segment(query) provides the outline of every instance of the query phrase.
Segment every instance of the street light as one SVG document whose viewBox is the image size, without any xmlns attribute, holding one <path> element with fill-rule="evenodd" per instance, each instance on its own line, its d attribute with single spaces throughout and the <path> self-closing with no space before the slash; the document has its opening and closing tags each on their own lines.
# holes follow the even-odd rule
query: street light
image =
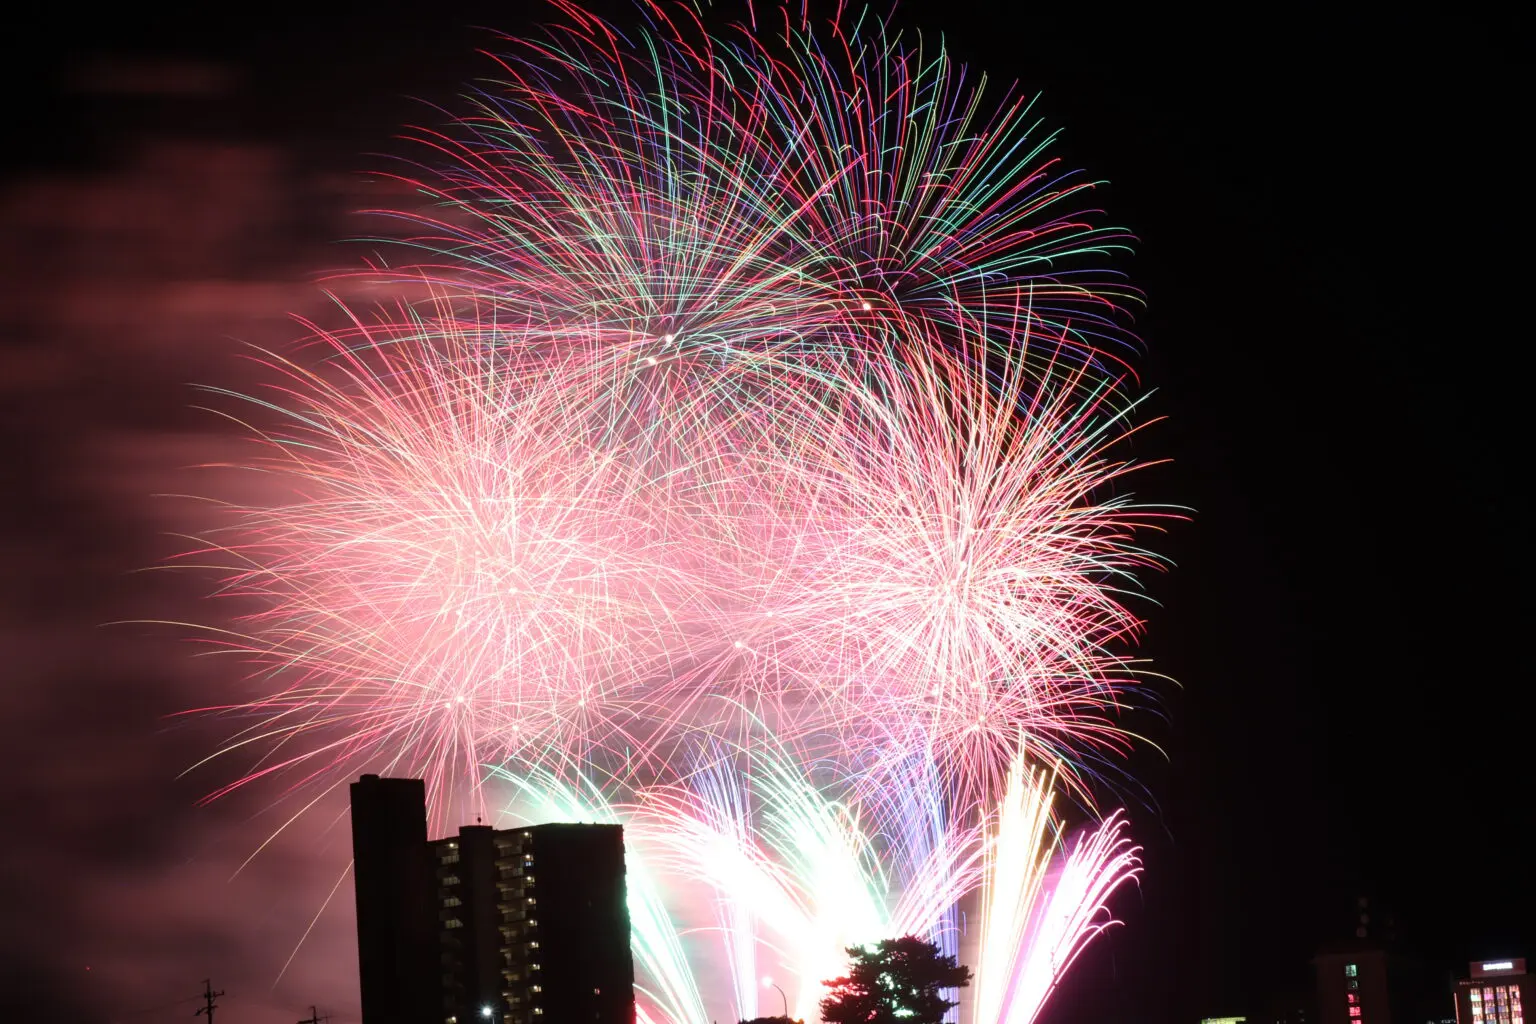
<svg viewBox="0 0 1536 1024">
<path fill-rule="evenodd" d="M 762 980 L 764 988 L 772 987 L 777 990 L 781 996 L 783 1003 L 783 1016 L 786 1021 L 789 1019 L 787 996 L 783 988 L 774 983 L 771 977 L 765 976 Z"/>
</svg>

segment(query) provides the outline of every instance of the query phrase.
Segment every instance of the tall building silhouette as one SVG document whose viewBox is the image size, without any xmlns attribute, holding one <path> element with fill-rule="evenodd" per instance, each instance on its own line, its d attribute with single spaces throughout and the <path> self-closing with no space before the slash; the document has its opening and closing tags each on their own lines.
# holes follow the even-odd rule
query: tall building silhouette
<svg viewBox="0 0 1536 1024">
<path fill-rule="evenodd" d="M 440 1020 L 432 865 L 427 840 L 425 789 L 423 780 L 382 778 L 367 774 L 351 786 L 351 809 L 359 949 L 359 972 L 363 1024 L 417 1024 Z"/>
<path fill-rule="evenodd" d="M 353 787 L 355 857 L 358 864 L 359 939 L 364 1024 L 439 1022 L 447 1024 L 634 1024 L 635 1012 L 622 826 L 553 823 L 503 831 L 480 825 L 461 827 L 457 836 L 427 841 L 424 790 L 419 780 L 383 780 L 367 775 Z M 412 817 L 413 828 L 360 830 L 357 820 L 378 821 L 386 790 L 389 813 Z M 383 872 L 374 869 L 365 895 L 363 860 L 407 865 L 394 873 L 395 885 L 376 884 Z M 380 971 L 386 945 L 411 961 L 394 976 Z M 382 934 L 371 933 L 365 921 L 388 926 Z M 407 998 L 415 1009 L 404 1016 L 398 1009 Z M 364 852 L 361 843 L 376 841 L 382 848 Z M 425 1011 L 417 989 L 425 984 Z M 360 813 L 359 800 L 373 802 Z"/>
</svg>

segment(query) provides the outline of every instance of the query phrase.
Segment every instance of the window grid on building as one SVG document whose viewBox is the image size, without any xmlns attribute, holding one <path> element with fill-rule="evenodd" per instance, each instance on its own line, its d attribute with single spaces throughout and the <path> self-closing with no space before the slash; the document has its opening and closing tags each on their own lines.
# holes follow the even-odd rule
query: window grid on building
<svg viewBox="0 0 1536 1024">
<path fill-rule="evenodd" d="M 1472 988 L 1470 997 L 1472 1024 L 1524 1024 L 1520 989 L 1518 985 L 1486 985 Z"/>
</svg>

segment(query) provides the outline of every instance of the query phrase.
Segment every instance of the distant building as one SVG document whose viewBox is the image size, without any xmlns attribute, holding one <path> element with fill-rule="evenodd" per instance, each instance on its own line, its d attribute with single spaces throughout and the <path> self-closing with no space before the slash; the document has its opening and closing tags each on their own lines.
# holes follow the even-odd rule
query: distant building
<svg viewBox="0 0 1536 1024">
<path fill-rule="evenodd" d="M 550 824 L 503 831 L 480 825 L 462 827 L 458 836 L 427 842 L 424 786 L 421 781 L 367 777 L 352 786 L 363 1024 L 634 1024 L 635 1012 L 622 826 L 612 825 Z"/>
<path fill-rule="evenodd" d="M 1527 972 L 1526 961 L 1521 957 L 1500 960 L 1475 962 L 1469 966 L 1469 978 L 1459 981 L 1455 993 L 1456 1017 L 1458 1024 L 1524 1024 L 1524 1003 L 1536 996 L 1536 978 Z"/>
<path fill-rule="evenodd" d="M 1439 1021 L 1450 1009 L 1450 976 L 1430 968 L 1399 945 L 1392 915 L 1373 912 L 1371 901 L 1365 896 L 1356 900 L 1353 938 L 1328 946 L 1314 958 L 1317 1024 L 1412 1024 Z"/>
<path fill-rule="evenodd" d="M 1391 1024 L 1392 1014 L 1387 952 L 1362 941 L 1356 945 L 1320 953 L 1313 959 L 1318 989 L 1318 1019 L 1321 1024 Z"/>
<path fill-rule="evenodd" d="M 1457 985 L 1454 973 L 1441 962 L 1425 958 L 1422 954 L 1399 940 L 1393 914 L 1374 910 L 1370 898 L 1360 896 L 1356 901 L 1353 937 L 1326 946 L 1312 961 L 1315 973 L 1315 1003 L 1299 998 L 1293 991 L 1254 1017 L 1255 1024 L 1346 1024 L 1456 1024 Z M 1473 1024 L 1464 1011 L 1459 1024 Z"/>
</svg>

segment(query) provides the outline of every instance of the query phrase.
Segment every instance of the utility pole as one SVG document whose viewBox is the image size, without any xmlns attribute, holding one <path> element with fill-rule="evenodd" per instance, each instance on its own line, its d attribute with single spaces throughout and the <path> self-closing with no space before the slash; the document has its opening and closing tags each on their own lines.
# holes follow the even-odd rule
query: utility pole
<svg viewBox="0 0 1536 1024">
<path fill-rule="evenodd" d="M 211 989 L 211 980 L 205 978 L 205 991 L 203 995 L 205 1006 L 195 1011 L 194 1016 L 207 1015 L 209 1024 L 213 1024 L 216 1007 L 215 999 L 226 994 L 221 990 L 216 992 Z"/>
<path fill-rule="evenodd" d="M 330 1019 L 328 1015 L 324 1017 L 319 1016 L 317 1012 L 316 1007 L 311 1005 L 311 1017 L 297 1022 L 297 1024 L 323 1024 Z"/>
</svg>

